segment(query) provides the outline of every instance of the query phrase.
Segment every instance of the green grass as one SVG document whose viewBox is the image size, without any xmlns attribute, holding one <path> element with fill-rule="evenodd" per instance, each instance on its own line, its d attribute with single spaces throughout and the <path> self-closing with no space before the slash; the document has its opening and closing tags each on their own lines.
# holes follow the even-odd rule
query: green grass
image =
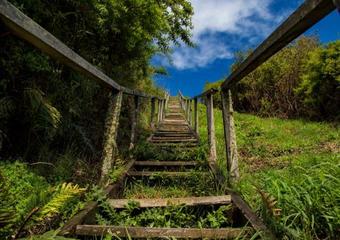
<svg viewBox="0 0 340 240">
<path fill-rule="evenodd" d="M 336 239 L 340 238 L 340 133 L 340 129 L 335 124 L 318 122 L 310 122 L 303 120 L 286 120 L 275 118 L 262 118 L 252 115 L 235 113 L 235 120 L 241 179 L 239 183 L 235 186 L 249 203 L 265 220 L 273 229 L 280 238 L 295 239 L 314 239 L 323 238 Z M 218 162 L 222 172 L 226 173 L 226 162 L 224 140 L 223 124 L 221 111 L 215 110 L 215 120 Z M 207 141 L 205 106 L 200 105 L 200 135 L 203 142 Z"/>
</svg>

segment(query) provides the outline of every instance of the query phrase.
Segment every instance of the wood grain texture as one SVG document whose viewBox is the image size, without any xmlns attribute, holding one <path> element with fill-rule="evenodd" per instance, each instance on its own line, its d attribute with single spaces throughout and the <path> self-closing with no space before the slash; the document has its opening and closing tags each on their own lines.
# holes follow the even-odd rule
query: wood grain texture
<svg viewBox="0 0 340 240">
<path fill-rule="evenodd" d="M 223 196 L 217 196 L 195 197 L 177 198 L 155 199 L 108 199 L 107 201 L 111 207 L 119 209 L 126 208 L 129 202 L 133 202 L 138 203 L 139 208 L 143 208 L 164 207 L 176 205 L 195 206 L 207 205 L 211 206 L 212 205 L 226 205 L 231 203 L 231 195 L 225 195 Z"/>
<path fill-rule="evenodd" d="M 216 229 L 182 228 L 159 228 L 137 227 L 128 227 L 106 226 L 84 225 L 78 225 L 76 231 L 77 235 L 84 236 L 103 236 L 109 232 L 114 235 L 119 237 L 142 238 L 165 238 L 172 237 L 176 238 L 193 239 L 234 239 L 250 231 L 248 228 L 228 228 Z"/>
</svg>

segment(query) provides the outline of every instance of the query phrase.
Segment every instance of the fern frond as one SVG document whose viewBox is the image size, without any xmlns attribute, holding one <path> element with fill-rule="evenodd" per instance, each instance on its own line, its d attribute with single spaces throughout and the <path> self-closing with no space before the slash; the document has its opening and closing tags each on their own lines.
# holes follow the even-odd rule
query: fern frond
<svg viewBox="0 0 340 240">
<path fill-rule="evenodd" d="M 260 195 L 265 206 L 267 211 L 268 211 L 271 216 L 278 217 L 281 215 L 281 209 L 277 207 L 277 200 L 273 196 L 266 192 L 262 190 L 258 187 L 256 187 L 257 191 Z"/>
<path fill-rule="evenodd" d="M 29 102 L 31 109 L 32 113 L 38 114 L 39 123 L 42 125 L 38 127 L 44 128 L 48 128 L 50 126 L 56 129 L 59 125 L 61 121 L 61 114 L 56 108 L 51 105 L 49 101 L 45 98 L 44 97 L 44 93 L 40 90 L 38 89 L 26 88 L 24 92 L 24 96 L 27 101 Z M 44 125 L 46 124 L 50 125 L 48 126 Z"/>
<path fill-rule="evenodd" d="M 70 183 L 62 183 L 64 184 L 59 185 L 56 190 L 53 197 L 52 198 L 47 204 L 42 207 L 39 214 L 39 218 L 36 220 L 41 220 L 46 218 L 50 218 L 56 215 L 60 214 L 63 209 L 68 203 L 81 194 L 87 189 L 84 188 L 80 188 L 78 185 Z"/>
<path fill-rule="evenodd" d="M 15 110 L 15 105 L 14 101 L 11 97 L 7 96 L 0 99 L 0 119 L 5 119 L 9 117 Z"/>
</svg>

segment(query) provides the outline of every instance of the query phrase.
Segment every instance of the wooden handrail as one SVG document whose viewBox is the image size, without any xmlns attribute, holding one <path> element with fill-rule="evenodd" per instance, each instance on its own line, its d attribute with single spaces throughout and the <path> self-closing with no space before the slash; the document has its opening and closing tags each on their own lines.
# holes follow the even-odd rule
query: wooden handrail
<svg viewBox="0 0 340 240">
<path fill-rule="evenodd" d="M 71 49 L 50 33 L 6 0 L 0 0 L 0 18 L 14 34 L 30 43 L 53 58 L 90 78 L 98 81 L 105 86 L 113 90 L 120 91 L 125 94 L 148 98 L 154 98 L 161 99 L 159 96 L 151 96 L 136 90 L 129 89 L 120 85 L 113 80 L 99 69 L 90 63 Z"/>
<path fill-rule="evenodd" d="M 293 13 L 261 44 L 254 51 L 222 84 L 222 89 L 224 90 L 229 88 L 233 84 L 237 83 L 271 57 L 315 24 L 322 19 L 336 8 L 332 0 L 307 0 Z"/>
<path fill-rule="evenodd" d="M 198 98 L 206 97 L 207 95 L 216 94 L 219 90 L 216 88 L 213 88 L 209 89 L 206 91 L 198 95 L 191 98 L 192 100 Z"/>
</svg>

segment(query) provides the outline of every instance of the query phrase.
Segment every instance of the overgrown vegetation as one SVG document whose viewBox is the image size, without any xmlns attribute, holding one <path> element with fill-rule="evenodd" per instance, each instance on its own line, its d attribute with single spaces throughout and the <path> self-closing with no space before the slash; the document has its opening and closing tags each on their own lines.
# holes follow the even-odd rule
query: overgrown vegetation
<svg viewBox="0 0 340 240">
<path fill-rule="evenodd" d="M 31 171 L 25 164 L 18 162 L 13 163 L 0 163 L 1 184 L 0 199 L 1 203 L 0 208 L 0 236 L 2 239 L 7 237 L 11 234 L 18 237 L 27 232 L 36 233 L 34 234 L 44 233 L 47 229 L 59 227 L 65 218 L 68 218 L 78 211 L 83 206 L 81 200 L 82 193 L 86 190 L 74 184 L 61 184 L 54 187 L 49 184 L 44 178 Z"/>
<path fill-rule="evenodd" d="M 241 179 L 236 187 L 246 200 L 264 219 L 280 239 L 338 239 L 340 235 L 340 213 L 339 204 L 340 174 L 339 170 L 340 158 L 340 130 L 337 124 L 316 122 L 311 122 L 304 120 L 284 120 L 277 118 L 263 118 L 252 115 L 235 113 L 235 118 Z M 220 170 L 226 173 L 226 166 L 222 117 L 221 111 L 215 108 L 215 117 L 218 159 Z M 203 140 L 207 138 L 205 107 L 200 104 L 200 133 Z"/>
<path fill-rule="evenodd" d="M 186 227 L 213 228 L 218 228 L 230 226 L 232 222 L 227 216 L 231 209 L 231 206 L 223 206 L 211 209 L 198 207 L 197 208 L 182 206 L 181 205 L 162 208 L 152 208 L 143 210 L 138 208 L 138 203 L 134 202 L 130 202 L 126 207 L 126 209 L 120 211 L 112 209 L 105 201 L 100 206 L 100 214 L 97 214 L 97 219 L 98 223 L 104 225 L 127 226 L 161 227 L 165 227 L 174 228 L 178 227 L 182 228 Z"/>
<path fill-rule="evenodd" d="M 70 213 L 79 209 L 74 205 L 83 191 L 83 186 L 97 183 L 101 163 L 102 145 L 105 118 L 110 90 L 61 64 L 12 34 L 6 26 L 0 23 L 0 121 L 1 201 L 0 210 L 1 238 L 7 238 L 16 231 L 28 215 L 29 219 L 22 234 L 29 229 L 31 233 L 40 233 L 60 225 Z M 192 8 L 190 2 L 186 0 L 173 1 L 139 0 L 97 1 L 87 0 L 83 1 L 63 0 L 51 2 L 42 0 L 31 1 L 17 0 L 9 0 L 19 9 L 95 66 L 101 69 L 116 82 L 126 87 L 144 91 L 151 95 L 163 96 L 164 91 L 156 87 L 152 80 L 153 74 L 165 74 L 165 69 L 151 65 L 150 60 L 156 54 L 168 54 L 171 50 L 171 45 L 181 43 L 192 45 L 190 40 Z M 128 155 L 125 151 L 130 132 L 130 116 L 133 97 L 124 95 L 118 135 L 119 155 L 116 162 L 116 171 L 111 174 L 112 181 L 117 180 Z M 140 131 L 144 131 L 150 114 L 149 101 L 141 100 Z M 82 186 L 63 184 L 73 182 Z M 50 233 L 49 238 L 56 233 Z M 7 172 L 12 171 L 12 175 Z"/>
<path fill-rule="evenodd" d="M 239 83 L 233 87 L 235 109 L 242 112 L 253 113 L 262 116 L 269 117 L 292 118 L 302 118 L 324 120 L 339 120 L 340 114 L 340 64 L 340 41 L 331 42 L 326 45 L 321 45 L 316 37 L 302 37 L 285 48 L 271 58 L 247 76 Z M 236 61 L 230 70 L 235 70 L 248 55 L 252 50 L 236 53 Z M 218 88 L 223 80 L 214 83 L 206 84 L 205 89 L 213 87 Z M 214 101 L 221 109 L 221 99 L 219 95 L 216 95 Z"/>
</svg>

